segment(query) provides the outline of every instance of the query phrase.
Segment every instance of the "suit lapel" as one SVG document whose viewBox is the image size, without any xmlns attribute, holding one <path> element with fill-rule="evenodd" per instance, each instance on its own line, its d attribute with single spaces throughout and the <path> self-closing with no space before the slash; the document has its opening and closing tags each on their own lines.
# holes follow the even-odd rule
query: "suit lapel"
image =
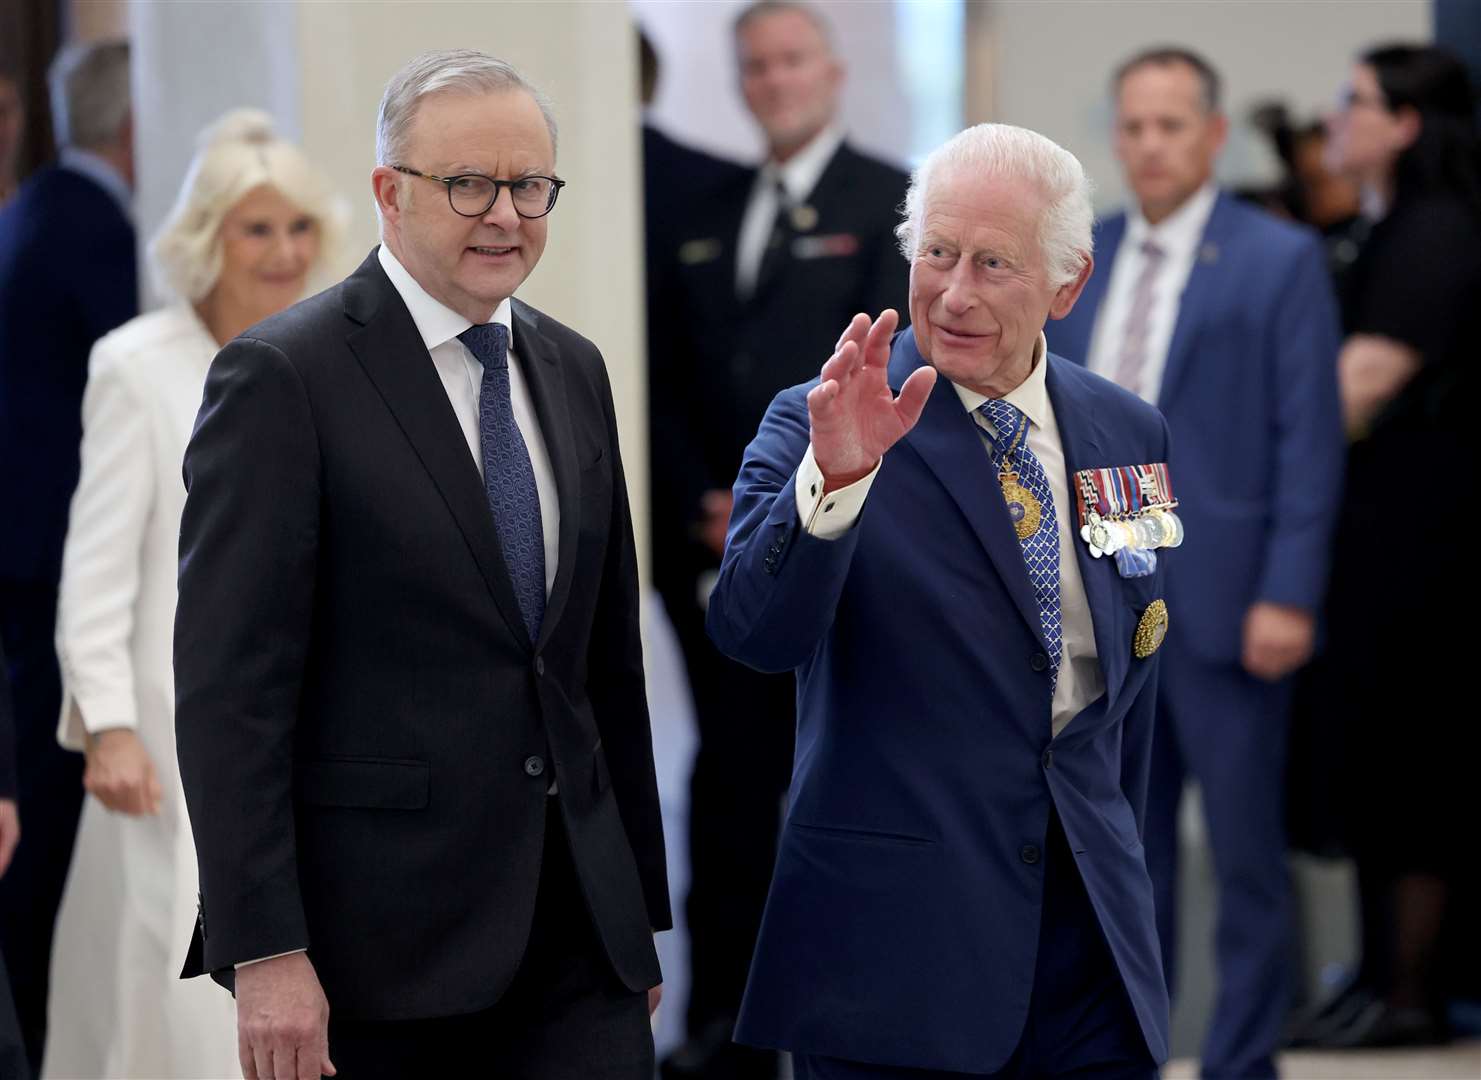
<svg viewBox="0 0 1481 1080">
<path fill-rule="evenodd" d="M 1071 504 L 1060 511 L 1068 515 L 1077 561 L 1089 605 L 1097 651 L 1106 685 L 1107 702 L 1113 702 L 1128 674 L 1129 658 L 1124 643 L 1124 605 L 1120 603 L 1114 564 L 1111 558 L 1094 559 L 1078 536 L 1079 522 L 1075 496 L 1074 474 L 1079 470 L 1113 464 L 1105 459 L 1103 447 L 1108 443 L 1097 419 L 1095 405 L 1078 379 L 1070 377 L 1062 370 L 1060 357 L 1048 357 L 1047 387 L 1064 451 Z"/>
<path fill-rule="evenodd" d="M 557 348 L 539 329 L 539 313 L 516 299 L 512 305 L 514 329 L 514 349 L 530 391 L 537 417 L 555 476 L 560 513 L 557 570 L 545 611 L 537 650 L 544 647 L 557 625 L 569 594 L 574 569 L 580 521 L 579 482 L 570 410 Z"/>
<path fill-rule="evenodd" d="M 499 542 L 481 479 L 453 409 L 414 321 L 379 264 L 375 250 L 346 284 L 345 314 L 356 324 L 346 341 L 415 450 L 448 507 L 463 536 L 497 606 L 516 641 L 528 644 L 528 637 Z"/>
<path fill-rule="evenodd" d="M 1220 192 L 1203 234 L 1187 284 L 1179 300 L 1178 314 L 1170 344 L 1157 404 L 1165 411 L 1191 366 L 1194 351 L 1206 312 L 1224 284 L 1226 258 L 1222 256 L 1227 246 L 1229 195 Z"/>
<path fill-rule="evenodd" d="M 1019 542 L 994 477 L 992 466 L 978 429 L 948 379 L 938 378 L 919 421 L 904 440 L 925 462 L 957 504 L 999 574 L 1033 635 L 1043 644 L 1038 606 Z M 890 383 L 896 394 L 910 373 L 925 363 L 916 348 L 913 329 L 907 329 L 897 336 L 890 363 Z"/>
</svg>

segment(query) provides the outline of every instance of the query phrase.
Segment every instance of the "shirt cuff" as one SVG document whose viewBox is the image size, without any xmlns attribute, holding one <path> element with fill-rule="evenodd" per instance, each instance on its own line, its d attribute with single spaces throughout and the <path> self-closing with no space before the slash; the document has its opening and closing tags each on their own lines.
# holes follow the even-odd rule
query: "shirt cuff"
<svg viewBox="0 0 1481 1080">
<path fill-rule="evenodd" d="M 239 970 L 245 967 L 286 956 L 306 952 L 306 949 L 296 949 L 285 952 L 238 963 L 234 964 L 234 970 Z"/>
<path fill-rule="evenodd" d="M 879 470 L 882 460 L 863 478 L 842 488 L 824 494 L 824 478 L 815 460 L 813 449 L 810 443 L 798 468 L 795 489 L 798 515 L 806 532 L 819 539 L 832 540 L 841 537 L 855 524 L 861 514 L 866 497 Z"/>
</svg>

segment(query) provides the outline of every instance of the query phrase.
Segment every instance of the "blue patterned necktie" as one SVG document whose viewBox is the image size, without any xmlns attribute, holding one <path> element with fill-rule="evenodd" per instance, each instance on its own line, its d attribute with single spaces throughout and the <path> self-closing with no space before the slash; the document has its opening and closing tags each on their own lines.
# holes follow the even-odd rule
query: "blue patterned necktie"
<svg viewBox="0 0 1481 1080">
<path fill-rule="evenodd" d="M 1029 420 L 1019 409 L 1001 399 L 988 399 L 979 408 L 997 431 L 991 460 L 1001 474 L 1005 469 L 1017 473 L 1018 481 L 1039 503 L 1039 527 L 1028 537 L 1020 536 L 1020 544 L 1037 602 L 1042 632 L 1050 653 L 1051 695 L 1056 684 L 1062 652 L 1059 539 L 1055 504 L 1044 469 L 1027 444 Z M 1009 505 L 1016 526 L 1025 516 L 1024 507 Z"/>
<path fill-rule="evenodd" d="M 532 643 L 538 640 L 546 599 L 544 538 L 537 486 L 528 449 L 513 415 L 507 347 L 507 327 L 497 323 L 474 325 L 457 336 L 483 365 L 479 402 L 479 430 L 484 486 L 497 532 L 515 590 L 519 608 Z"/>
</svg>

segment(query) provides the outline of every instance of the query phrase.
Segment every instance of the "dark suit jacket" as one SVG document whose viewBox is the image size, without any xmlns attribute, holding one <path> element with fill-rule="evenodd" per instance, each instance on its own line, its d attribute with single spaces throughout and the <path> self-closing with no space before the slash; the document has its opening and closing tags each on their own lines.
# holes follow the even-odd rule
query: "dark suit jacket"
<svg viewBox="0 0 1481 1080">
<path fill-rule="evenodd" d="M 672 566 L 686 547 L 686 526 L 705 482 L 702 464 L 688 460 L 696 449 L 690 444 L 688 411 L 696 406 L 684 396 L 692 390 L 687 371 L 694 361 L 685 344 L 689 330 L 686 321 L 674 316 L 685 304 L 680 275 L 679 250 L 693 224 L 711 214 L 716 190 L 733 188 L 743 177 L 754 176 L 754 171 L 679 143 L 652 125 L 643 124 L 644 216 L 647 318 L 652 562 L 656 568 Z"/>
<path fill-rule="evenodd" d="M 655 514 L 680 533 L 696 518 L 702 492 L 732 486 L 744 451 L 775 393 L 817 374 L 853 314 L 893 307 L 907 320 L 908 264 L 900 255 L 893 232 L 908 179 L 901 170 L 859 153 L 844 143 L 829 162 L 807 202 L 818 214 L 814 227 L 791 234 L 773 273 L 759 281 L 752 297 L 742 301 L 736 293 L 736 261 L 740 227 L 758 170 L 748 169 L 716 187 L 675 234 L 675 296 L 667 311 L 656 314 L 671 327 L 655 362 L 671 379 L 667 395 L 657 396 L 676 448 L 655 462 Z M 692 574 L 682 589 L 692 599 Z M 655 564 L 655 575 L 664 575 L 669 568 Z"/>
<path fill-rule="evenodd" d="M 0 580 L 55 584 L 58 580 L 71 496 L 79 478 L 82 399 L 90 350 L 97 339 L 138 313 L 135 229 L 111 196 L 92 180 L 62 167 L 48 167 L 32 176 L 0 214 L 0 463 L 0 511 L 6 522 L 0 533 Z"/>
<path fill-rule="evenodd" d="M 1239 662 L 1243 616 L 1253 602 L 1267 601 L 1316 610 L 1326 590 L 1331 532 L 1340 498 L 1345 447 L 1337 392 L 1336 361 L 1340 338 L 1338 315 L 1321 239 L 1314 232 L 1282 221 L 1221 193 L 1206 227 L 1199 256 L 1182 295 L 1158 403 L 1168 421 L 1179 456 L 1172 477 L 1187 533 L 1169 581 L 1170 606 L 1179 614 L 1177 634 L 1200 658 L 1223 664 Z M 1097 267 L 1070 316 L 1045 328 L 1051 348 L 1074 362 L 1086 364 L 1094 326 L 1127 223 L 1120 213 L 1099 224 L 1096 236 Z"/>
<path fill-rule="evenodd" d="M 473 1012 L 498 1000 L 519 966 L 534 911 L 551 775 L 593 920 L 619 978 L 635 991 L 660 981 L 651 931 L 672 925 L 638 631 L 636 559 L 608 376 L 594 344 L 516 300 L 513 338 L 550 453 L 561 505 L 558 569 L 538 644 L 529 643 L 476 465 L 412 318 L 373 254 L 347 281 L 255 327 L 217 354 L 187 456 L 175 656 L 178 754 L 199 857 L 203 901 L 189 974 L 306 946 L 334 1010 L 372 1020 L 439 1016 Z"/>
<path fill-rule="evenodd" d="M 764 671 L 797 670 L 798 738 L 787 820 L 737 1032 L 740 1042 L 893 1066 L 987 1074 L 999 1070 L 1019 1042 L 1033 991 L 1048 820 L 1056 808 L 1150 1050 L 1161 1061 L 1167 1052 L 1168 1001 L 1142 844 L 1159 657 L 1134 658 L 1133 636 L 1144 609 L 1163 594 L 1164 560 L 1149 578 L 1123 579 L 1109 558 L 1094 559 L 1075 543 L 1107 690 L 1052 739 L 1047 651 L 1022 551 L 976 427 L 949 382 L 939 378 L 917 426 L 886 455 L 856 527 L 833 542 L 807 535 L 798 519 L 793 484 L 809 438 L 805 384 L 782 393 L 769 409 L 737 479 L 728 546 L 708 611 L 708 630 L 723 652 Z M 1167 461 L 1167 427 L 1150 405 L 1051 354 L 1046 381 L 1070 470 Z M 923 362 L 909 329 L 894 342 L 888 379 L 895 392 Z"/>
</svg>

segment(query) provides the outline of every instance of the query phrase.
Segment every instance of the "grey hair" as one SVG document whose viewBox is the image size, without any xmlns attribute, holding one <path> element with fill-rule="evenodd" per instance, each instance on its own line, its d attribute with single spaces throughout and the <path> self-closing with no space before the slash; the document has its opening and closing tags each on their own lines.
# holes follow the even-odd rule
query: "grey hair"
<svg viewBox="0 0 1481 1080">
<path fill-rule="evenodd" d="M 828 20 L 818 8 L 801 0 L 757 0 L 743 8 L 733 21 L 732 32 L 738 43 L 740 36 L 747 26 L 757 19 L 770 15 L 788 12 L 795 12 L 805 17 L 817 30 L 830 53 L 834 50 L 833 30 Z"/>
<path fill-rule="evenodd" d="M 1079 160 L 1072 154 L 1038 132 L 1010 125 L 989 123 L 967 128 L 930 153 L 912 175 L 903 207 L 903 220 L 895 230 L 902 254 L 912 262 L 918 251 L 921 229 L 932 183 L 946 173 L 964 172 L 981 176 L 1019 178 L 1033 183 L 1043 191 L 1048 202 L 1040 218 L 1039 239 L 1051 283 L 1057 287 L 1070 283 L 1079 275 L 1093 249 L 1092 185 Z"/>
<path fill-rule="evenodd" d="M 388 82 L 379 106 L 376 135 L 377 163 L 381 165 L 401 164 L 419 103 L 424 97 L 441 92 L 483 93 L 518 90 L 528 93 L 540 109 L 550 135 L 553 152 L 557 144 L 557 126 L 550 100 L 509 64 L 480 51 L 467 49 L 452 49 L 424 53 L 404 65 Z"/>
<path fill-rule="evenodd" d="M 124 40 L 67 46 L 57 55 L 48 72 L 53 122 L 57 145 L 93 149 L 109 145 L 118 138 L 131 107 L 130 47 Z"/>
</svg>

